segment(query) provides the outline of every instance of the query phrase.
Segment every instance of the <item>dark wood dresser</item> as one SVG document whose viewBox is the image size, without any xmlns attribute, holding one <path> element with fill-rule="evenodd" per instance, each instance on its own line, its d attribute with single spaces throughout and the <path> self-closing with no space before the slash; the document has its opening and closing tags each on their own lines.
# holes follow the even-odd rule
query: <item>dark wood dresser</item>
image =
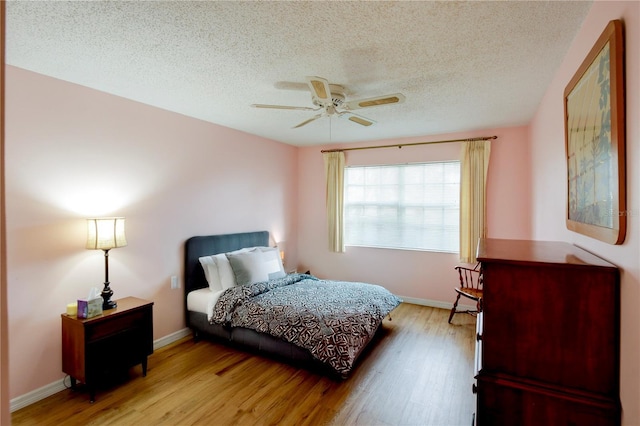
<svg viewBox="0 0 640 426">
<path fill-rule="evenodd" d="M 476 380 L 477 403 L 476 420 L 478 425 L 619 425 L 621 421 L 621 408 L 619 396 L 620 299 L 619 272 L 615 266 L 569 243 L 514 240 L 482 239 L 478 247 L 478 259 L 482 264 L 484 280 L 483 313 L 479 316 L 477 329 Z"/>
<path fill-rule="evenodd" d="M 146 376 L 147 366 L 147 356 L 153 354 L 153 325 L 152 302 L 132 297 L 117 300 L 117 308 L 104 311 L 102 315 L 87 319 L 79 319 L 74 315 L 62 314 L 62 371 L 70 376 L 72 387 L 75 387 L 76 379 L 89 387 L 91 403 L 95 400 L 96 384 L 110 375 L 124 371 L 141 363 L 143 376 Z"/>
</svg>

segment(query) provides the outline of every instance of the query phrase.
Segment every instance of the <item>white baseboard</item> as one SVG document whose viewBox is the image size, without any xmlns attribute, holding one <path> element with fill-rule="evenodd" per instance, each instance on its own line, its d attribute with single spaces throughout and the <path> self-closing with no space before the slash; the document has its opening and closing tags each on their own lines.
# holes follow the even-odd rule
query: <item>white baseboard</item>
<svg viewBox="0 0 640 426">
<path fill-rule="evenodd" d="M 154 341 L 154 350 L 161 348 L 177 341 L 191 334 L 191 330 L 188 328 L 184 328 Z"/>
<path fill-rule="evenodd" d="M 431 307 L 445 309 L 450 311 L 454 303 L 449 303 L 435 300 L 415 298 L 403 296 L 397 296 L 405 302 L 408 303 Z M 475 305 L 470 305 L 458 304 L 457 310 L 473 310 L 477 309 Z"/>
<path fill-rule="evenodd" d="M 66 378 L 54 382 L 15 398 L 10 401 L 10 413 L 20 409 L 37 402 L 67 388 L 64 383 Z M 161 348 L 181 339 L 191 334 L 190 329 L 184 328 L 154 341 L 154 350 Z"/>
<path fill-rule="evenodd" d="M 10 401 L 10 413 L 37 402 L 67 388 L 64 384 L 64 379 L 54 382 L 15 398 Z"/>
</svg>

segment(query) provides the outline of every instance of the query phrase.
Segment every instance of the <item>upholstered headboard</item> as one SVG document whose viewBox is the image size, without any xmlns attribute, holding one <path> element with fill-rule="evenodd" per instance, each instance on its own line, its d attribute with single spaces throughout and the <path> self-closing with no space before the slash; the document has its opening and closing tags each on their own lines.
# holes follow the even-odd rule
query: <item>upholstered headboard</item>
<svg viewBox="0 0 640 426">
<path fill-rule="evenodd" d="M 268 231 L 253 232 L 205 236 L 198 236 L 189 238 L 185 244 L 185 261 L 184 280 L 185 302 L 186 305 L 186 295 L 191 291 L 209 286 L 198 258 L 204 256 L 225 253 L 247 247 L 260 246 L 268 246 L 269 242 L 269 235 Z"/>
</svg>

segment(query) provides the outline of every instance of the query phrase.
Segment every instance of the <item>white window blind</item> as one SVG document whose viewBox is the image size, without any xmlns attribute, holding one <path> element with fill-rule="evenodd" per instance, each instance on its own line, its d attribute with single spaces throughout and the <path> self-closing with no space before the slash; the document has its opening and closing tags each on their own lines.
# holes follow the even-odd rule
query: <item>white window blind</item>
<svg viewBox="0 0 640 426">
<path fill-rule="evenodd" d="M 448 252 L 459 252 L 459 207 L 460 185 L 460 163 L 455 161 L 398 165 L 346 167 L 345 172 L 344 213 L 345 225 L 345 244 L 352 246 L 380 247 Z"/>
</svg>

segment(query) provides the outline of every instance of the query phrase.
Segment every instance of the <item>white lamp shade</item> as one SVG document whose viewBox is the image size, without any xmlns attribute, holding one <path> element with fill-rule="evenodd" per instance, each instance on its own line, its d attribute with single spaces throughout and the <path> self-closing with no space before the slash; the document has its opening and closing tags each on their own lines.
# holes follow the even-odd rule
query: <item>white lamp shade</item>
<svg viewBox="0 0 640 426">
<path fill-rule="evenodd" d="M 87 249 L 97 249 L 108 250 L 114 248 L 123 247 L 127 245 L 125 234 L 125 217 L 110 217 L 108 218 L 95 218 L 87 219 Z"/>
</svg>

